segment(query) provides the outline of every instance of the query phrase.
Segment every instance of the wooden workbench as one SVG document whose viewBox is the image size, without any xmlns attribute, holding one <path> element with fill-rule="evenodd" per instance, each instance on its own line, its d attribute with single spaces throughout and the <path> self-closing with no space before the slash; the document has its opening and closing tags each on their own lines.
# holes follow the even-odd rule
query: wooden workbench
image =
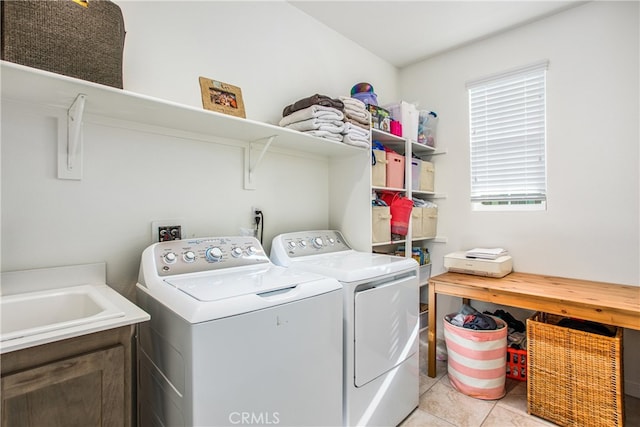
<svg viewBox="0 0 640 427">
<path fill-rule="evenodd" d="M 640 330 L 640 287 L 532 274 L 513 272 L 503 278 L 492 278 L 456 273 L 446 273 L 430 278 L 429 283 L 428 367 L 428 375 L 433 378 L 436 374 L 436 360 L 437 294 L 444 294 L 468 299 L 488 302 L 588 320 L 626 328 Z"/>
</svg>

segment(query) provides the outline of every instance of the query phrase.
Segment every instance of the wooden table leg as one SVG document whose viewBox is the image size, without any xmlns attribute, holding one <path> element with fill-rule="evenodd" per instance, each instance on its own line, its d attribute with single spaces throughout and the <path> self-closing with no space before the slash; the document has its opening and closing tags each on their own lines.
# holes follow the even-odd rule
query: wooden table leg
<svg viewBox="0 0 640 427">
<path fill-rule="evenodd" d="M 428 353 L 427 351 L 428 373 L 429 377 L 435 378 L 436 374 L 436 328 L 437 298 L 434 284 L 429 284 L 429 307 L 428 322 L 429 320 L 428 329 Z"/>
</svg>

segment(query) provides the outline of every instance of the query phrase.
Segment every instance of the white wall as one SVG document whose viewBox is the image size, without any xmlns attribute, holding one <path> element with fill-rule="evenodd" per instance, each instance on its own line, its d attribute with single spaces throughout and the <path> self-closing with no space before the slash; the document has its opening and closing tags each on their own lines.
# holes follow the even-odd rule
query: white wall
<svg viewBox="0 0 640 427">
<path fill-rule="evenodd" d="M 370 82 L 382 97 L 392 100 L 396 97 L 397 69 L 285 2 L 281 1 L 138 1 L 118 0 L 127 26 L 124 85 L 129 90 L 200 107 L 201 103 L 197 76 L 207 77 L 241 87 L 248 118 L 277 124 L 284 106 L 301 98 L 317 93 L 333 96 L 348 95 L 353 84 L 363 81 Z"/>
<path fill-rule="evenodd" d="M 269 249 L 271 237 L 280 232 L 329 226 L 329 164 L 326 158 L 270 150 L 262 161 L 256 191 L 243 190 L 243 153 L 240 147 L 208 143 L 86 121 L 84 125 L 84 177 L 81 182 L 56 179 L 56 127 L 46 112 L 35 106 L 22 106 L 2 101 L 2 271 L 107 261 L 107 284 L 132 297 L 142 250 L 151 243 L 151 221 L 182 218 L 189 235 L 239 235 L 241 227 L 250 227 L 250 207 L 259 206 L 265 213 L 265 246 Z M 241 86 L 248 118 L 276 123 L 285 105 L 315 93 L 337 96 L 349 93 L 352 84 L 366 80 L 391 98 L 395 97 L 398 70 L 284 2 L 244 2 L 120 1 L 127 29 L 124 71 L 125 89 L 201 108 L 199 74 Z"/>
<path fill-rule="evenodd" d="M 506 33 L 444 54 L 400 70 L 400 93 L 402 97 L 416 100 L 439 113 L 439 142 L 449 153 L 436 159 L 436 190 L 447 193 L 448 198 L 440 202 L 438 233 L 448 237 L 448 244 L 433 244 L 434 272 L 442 272 L 442 256 L 448 252 L 479 246 L 506 247 L 512 253 L 515 271 L 529 272 L 635 285 L 640 284 L 639 175 L 639 6 L 637 2 L 592 2 Z M 547 96 L 547 121 L 548 209 L 544 212 L 472 212 L 470 208 L 467 81 L 545 59 L 549 60 Z M 626 363 L 627 390 L 640 396 L 640 371 L 636 364 Z M 640 348 L 640 334 L 626 330 L 626 360 L 636 360 Z M 438 318 L 458 308 L 459 300 L 439 298 Z"/>
</svg>

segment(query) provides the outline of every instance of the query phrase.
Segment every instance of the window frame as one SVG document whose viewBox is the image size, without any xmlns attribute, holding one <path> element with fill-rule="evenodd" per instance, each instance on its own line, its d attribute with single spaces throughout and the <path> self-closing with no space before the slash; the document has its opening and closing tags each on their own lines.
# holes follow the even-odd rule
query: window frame
<svg viewBox="0 0 640 427">
<path fill-rule="evenodd" d="M 545 60 L 471 81 L 466 84 L 468 95 L 469 121 L 469 144 L 470 198 L 472 211 L 519 211 L 546 210 L 548 197 L 547 160 L 547 74 L 549 62 Z M 505 119 L 511 124 L 515 123 L 519 135 L 506 137 L 507 132 L 503 128 Z M 509 101 L 516 100 L 519 105 L 514 109 L 505 107 L 499 94 L 507 93 Z M 514 162 L 525 170 L 513 173 L 514 166 L 504 166 Z M 491 107 L 495 107 L 500 115 L 496 117 L 490 117 Z M 521 186 L 513 190 L 505 190 L 514 183 Z M 516 149 L 516 161 L 511 158 L 511 149 Z M 496 186 L 490 183 L 491 178 L 498 177 Z M 516 119 L 506 117 L 517 110 Z M 483 136 L 476 136 L 480 128 Z M 498 145 L 499 139 L 508 141 Z M 478 184 L 480 174 L 484 180 Z M 489 102 L 482 106 L 482 101 Z M 531 160 L 537 156 L 539 160 Z M 533 151 L 527 152 L 533 146 Z M 514 191 L 509 193 L 500 191 Z"/>
</svg>

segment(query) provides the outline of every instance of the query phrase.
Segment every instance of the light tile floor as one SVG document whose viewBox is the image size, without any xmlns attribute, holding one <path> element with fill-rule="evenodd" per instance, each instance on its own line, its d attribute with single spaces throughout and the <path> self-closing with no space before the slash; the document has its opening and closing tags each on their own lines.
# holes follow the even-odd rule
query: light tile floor
<svg viewBox="0 0 640 427">
<path fill-rule="evenodd" d="M 527 396 L 526 383 L 507 379 L 507 394 L 502 399 L 490 401 L 481 400 L 469 397 L 455 390 L 451 385 L 446 374 L 447 367 L 446 362 L 437 362 L 437 374 L 435 379 L 427 376 L 426 358 L 427 338 L 424 331 L 421 335 L 420 350 L 420 397 L 419 406 L 401 423 L 400 427 L 504 427 L 514 426 L 531 427 L 554 426 L 554 424 L 532 415 L 527 414 Z M 640 399 L 626 395 L 625 404 L 625 427 L 640 427 Z"/>
</svg>

